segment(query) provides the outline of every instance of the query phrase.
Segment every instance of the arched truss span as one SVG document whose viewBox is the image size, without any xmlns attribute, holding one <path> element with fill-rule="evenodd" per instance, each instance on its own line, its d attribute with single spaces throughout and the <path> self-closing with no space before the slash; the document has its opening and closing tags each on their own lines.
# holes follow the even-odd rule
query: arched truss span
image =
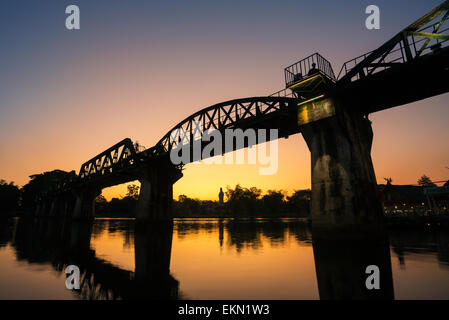
<svg viewBox="0 0 449 320">
<path fill-rule="evenodd" d="M 253 122 L 259 122 L 273 115 L 277 112 L 292 110 L 296 105 L 298 100 L 294 98 L 267 96 L 269 97 L 255 97 L 232 100 L 213 105 L 197 112 L 182 121 L 175 126 L 153 147 L 146 151 L 151 155 L 161 155 L 169 152 L 180 144 L 185 144 L 198 139 L 207 131 L 231 129 L 238 128 Z"/>
</svg>

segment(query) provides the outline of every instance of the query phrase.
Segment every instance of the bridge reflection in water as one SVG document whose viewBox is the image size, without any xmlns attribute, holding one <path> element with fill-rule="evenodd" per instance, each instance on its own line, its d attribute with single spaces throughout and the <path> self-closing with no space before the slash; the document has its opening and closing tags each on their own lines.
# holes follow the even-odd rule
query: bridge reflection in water
<svg viewBox="0 0 449 320">
<path fill-rule="evenodd" d="M 321 240 L 312 240 L 311 230 L 307 224 L 294 220 L 249 220 L 245 221 L 225 220 L 190 220 L 176 221 L 175 225 L 149 229 L 136 226 L 133 220 L 111 220 L 90 222 L 72 221 L 53 219 L 20 219 L 14 228 L 5 228 L 1 231 L 2 243 L 11 243 L 14 247 L 17 259 L 32 264 L 50 263 L 52 267 L 63 275 L 67 265 L 73 264 L 79 266 L 81 273 L 81 289 L 74 291 L 79 299 L 181 299 L 190 297 L 179 292 L 180 282 L 170 274 L 173 232 L 182 241 L 191 241 L 195 236 L 206 233 L 216 236 L 219 245 L 240 254 L 249 250 L 263 252 L 262 247 L 267 245 L 267 238 L 271 247 L 285 247 L 292 240 L 304 247 L 312 247 L 319 294 L 320 299 L 394 299 L 391 263 L 389 247 L 386 242 L 354 242 L 342 240 L 338 243 Z M 96 242 L 105 232 L 110 235 L 118 233 L 121 241 L 129 243 L 130 248 L 134 247 L 134 272 L 119 263 L 106 261 L 96 251 Z M 381 273 L 381 290 L 367 290 L 365 286 L 365 267 L 372 264 L 377 265 Z M 392 238 L 396 244 L 393 251 L 397 254 L 399 262 L 404 265 L 404 256 L 409 246 L 400 233 Z M 292 275 L 281 275 L 266 274 L 265 278 L 256 276 L 258 282 L 257 286 L 273 285 L 266 277 L 288 277 Z M 308 281 L 314 283 L 313 274 L 304 270 L 296 270 L 297 265 L 293 263 L 283 268 L 293 269 L 290 274 L 307 273 Z M 449 253 L 441 249 L 437 255 L 441 262 L 449 262 Z M 220 280 L 207 282 L 210 289 L 220 291 Z M 217 278 L 217 274 L 204 274 L 203 277 L 210 279 Z M 191 256 L 190 264 L 195 266 L 197 257 Z M 239 269 L 251 268 L 243 262 Z M 449 242 L 447 238 L 441 247 L 446 247 Z M 227 272 L 222 268 L 214 272 L 220 273 Z M 183 261 L 181 268 L 188 268 Z M 191 281 L 183 276 L 182 280 Z M 231 274 L 231 279 L 238 279 Z M 283 289 L 280 284 L 279 291 Z"/>
<path fill-rule="evenodd" d="M 346 242 L 344 239 L 335 241 L 335 239 L 329 240 L 323 237 L 313 241 L 314 255 L 318 285 L 321 299 L 385 299 L 389 300 L 394 298 L 392 271 L 390 254 L 388 242 L 377 237 L 373 236 L 371 239 L 365 238 L 356 242 L 352 239 Z M 380 289 L 368 289 L 366 286 L 366 280 L 371 273 L 366 274 L 366 268 L 371 265 L 379 267 L 379 275 Z"/>
<path fill-rule="evenodd" d="M 392 260 L 388 242 L 378 236 L 376 241 L 353 241 L 350 235 L 337 241 L 329 241 L 313 232 L 307 224 L 297 219 L 268 220 L 196 219 L 176 219 L 174 225 L 149 229 L 136 226 L 134 220 L 98 220 L 87 222 L 40 218 L 0 222 L 0 264 L 13 280 L 0 277 L 1 297 L 8 298 L 12 287 L 24 286 L 22 279 L 39 278 L 44 279 L 48 269 L 56 270 L 61 275 L 56 282 L 43 282 L 49 286 L 64 288 L 64 270 L 67 265 L 74 264 L 81 268 L 81 289 L 73 292 L 75 298 L 82 299 L 244 299 L 248 298 L 259 299 L 339 299 L 448 298 L 449 252 L 449 237 L 447 232 L 436 232 L 428 230 L 390 230 Z M 377 265 L 380 270 L 380 290 L 366 290 L 365 283 L 367 276 L 365 270 L 368 265 Z M 17 260 L 29 265 L 39 265 L 31 274 L 21 268 L 24 264 L 10 263 L 5 260 L 4 247 L 10 247 Z M 28 292 L 19 297 L 46 297 L 45 292 L 51 287 L 26 285 L 23 290 L 35 290 L 32 294 Z M 396 279 L 394 291 L 392 273 Z M 423 289 L 422 283 L 429 284 Z M 391 261 L 395 262 L 393 270 Z"/>
<path fill-rule="evenodd" d="M 77 265 L 80 269 L 80 290 L 74 290 L 81 299 L 177 299 L 179 282 L 169 273 L 173 225 L 166 225 L 142 229 L 137 227 L 134 231 L 135 265 L 135 272 L 122 269 L 98 257 L 90 244 L 92 235 L 93 223 L 86 221 L 72 221 L 56 219 L 20 219 L 17 225 L 14 238 L 14 244 L 18 260 L 26 260 L 30 263 L 50 263 L 58 271 L 64 273 L 67 265 Z"/>
<path fill-rule="evenodd" d="M 215 104 L 195 112 L 170 129 L 155 145 L 143 151 L 135 150 L 131 139 L 125 139 L 82 164 L 78 174 L 73 171 L 50 183 L 39 193 L 34 205 L 34 215 L 39 216 L 54 216 L 92 219 L 95 215 L 94 199 L 100 194 L 103 188 L 136 180 L 141 184 L 135 216 L 140 221 L 172 221 L 173 184 L 181 178 L 183 165 L 295 134 L 301 133 L 311 153 L 311 214 L 314 228 L 326 229 L 337 234 L 349 234 L 357 230 L 361 234 L 383 232 L 385 227 L 371 153 L 374 135 L 369 114 L 449 92 L 449 0 L 447 0 L 399 32 L 392 38 L 376 49 L 346 62 L 337 78 L 334 73 L 330 62 L 317 53 L 310 56 L 284 69 L 286 89 L 271 95 L 235 99 Z M 276 134 L 271 134 L 264 139 L 253 139 L 240 143 L 224 143 L 224 148 L 210 148 L 210 139 L 202 139 L 214 133 L 221 137 L 229 130 L 244 130 L 248 129 L 275 129 Z M 173 161 L 173 156 L 182 152 L 184 161 Z"/>
</svg>

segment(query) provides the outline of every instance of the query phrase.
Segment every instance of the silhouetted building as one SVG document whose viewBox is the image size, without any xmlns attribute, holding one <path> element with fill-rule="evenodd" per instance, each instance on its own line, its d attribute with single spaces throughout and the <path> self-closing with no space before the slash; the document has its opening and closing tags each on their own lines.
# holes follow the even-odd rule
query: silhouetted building
<svg viewBox="0 0 449 320">
<path fill-rule="evenodd" d="M 430 210 L 435 213 L 440 212 L 442 213 L 446 211 L 449 204 L 449 194 L 441 192 L 433 194 L 425 191 L 428 189 L 444 189 L 443 187 L 427 188 L 423 186 L 403 185 L 394 185 L 389 183 L 386 185 L 379 185 L 380 196 L 386 213 L 416 213 L 421 214 Z"/>
<path fill-rule="evenodd" d="M 426 201 L 426 199 L 423 191 L 424 187 L 420 186 L 406 185 L 398 185 L 388 184 L 386 185 L 380 185 L 379 188 L 381 193 L 382 201 L 385 206 L 389 206 L 402 204 L 415 205 L 421 204 Z"/>
</svg>

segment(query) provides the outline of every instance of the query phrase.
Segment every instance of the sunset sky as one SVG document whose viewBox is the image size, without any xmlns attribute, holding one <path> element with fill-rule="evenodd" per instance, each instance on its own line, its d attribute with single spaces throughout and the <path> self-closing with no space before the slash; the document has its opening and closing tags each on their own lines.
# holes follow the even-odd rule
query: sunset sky
<svg viewBox="0 0 449 320">
<path fill-rule="evenodd" d="M 78 171 L 82 163 L 126 137 L 150 148 L 174 125 L 196 111 L 213 104 L 235 98 L 268 95 L 285 87 L 283 68 L 315 52 L 319 52 L 331 62 L 337 75 L 344 62 L 376 48 L 406 26 L 439 4 L 443 0 L 309 1 L 137 1 L 69 0 L 47 1 L 1 0 L 0 5 L 0 85 L 0 178 L 21 185 L 27 184 L 29 175 L 55 169 Z M 393 177 L 393 184 L 414 184 L 423 173 L 435 180 L 449 179 L 449 93 L 415 103 L 370 115 L 375 135 L 372 154 L 378 182 L 383 183 L 383 177 Z M 181 194 L 202 199 L 217 199 L 219 188 L 238 183 L 263 189 L 283 189 L 289 192 L 310 187 L 310 153 L 301 135 L 279 140 L 279 171 L 273 176 L 261 176 L 257 165 L 186 165 L 183 178 L 174 185 L 174 196 Z M 81 13 L 81 30 L 70 31 L 65 28 L 65 7 L 71 4 L 79 5 Z M 366 6 L 377 4 L 381 11 L 381 30 L 367 30 L 364 25 Z M 126 194 L 126 188 L 122 187 L 106 191 L 107 198 Z"/>
</svg>

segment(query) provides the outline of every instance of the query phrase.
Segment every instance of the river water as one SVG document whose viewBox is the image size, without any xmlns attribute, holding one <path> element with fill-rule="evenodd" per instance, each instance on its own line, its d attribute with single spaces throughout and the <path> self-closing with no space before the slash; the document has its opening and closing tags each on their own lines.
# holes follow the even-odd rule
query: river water
<svg viewBox="0 0 449 320">
<path fill-rule="evenodd" d="M 122 299 L 145 298 L 180 299 L 297 299 L 344 298 L 360 289 L 359 285 L 367 276 L 361 266 L 372 258 L 381 267 L 381 285 L 384 297 L 399 299 L 449 299 L 449 232 L 432 228 L 389 230 L 389 247 L 379 250 L 368 247 L 351 251 L 351 245 L 339 244 L 330 249 L 312 244 L 312 234 L 308 224 L 299 219 L 266 220 L 262 219 L 237 221 L 230 219 L 176 219 L 173 226 L 137 228 L 133 219 L 97 219 L 91 223 L 41 219 L 35 220 L 15 218 L 0 220 L 0 299 Z M 67 290 L 65 269 L 69 265 L 77 265 L 80 271 L 80 290 Z"/>
</svg>

